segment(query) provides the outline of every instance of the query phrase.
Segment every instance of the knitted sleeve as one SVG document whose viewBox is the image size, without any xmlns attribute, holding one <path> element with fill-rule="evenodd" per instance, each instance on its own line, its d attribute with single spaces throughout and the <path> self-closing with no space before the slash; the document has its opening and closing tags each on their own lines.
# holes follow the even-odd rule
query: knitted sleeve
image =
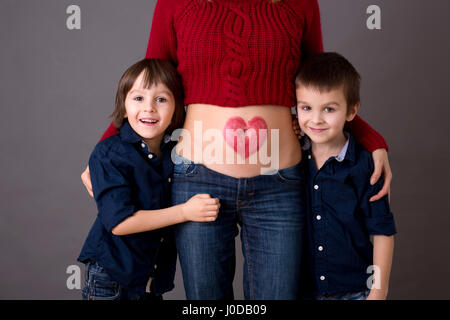
<svg viewBox="0 0 450 320">
<path fill-rule="evenodd" d="M 118 134 L 118 130 L 114 125 L 112 121 L 111 123 L 102 136 L 100 140 L 101 141 L 113 135 Z"/>
<path fill-rule="evenodd" d="M 176 51 L 177 46 L 176 35 L 174 25 L 174 18 L 176 7 L 179 1 L 169 0 L 158 0 L 154 11 L 151 30 L 146 53 L 146 58 L 156 58 L 169 60 L 177 64 Z"/>
<path fill-rule="evenodd" d="M 310 0 L 308 10 L 304 10 L 307 12 L 305 17 L 306 23 L 304 27 L 302 42 L 302 48 L 303 59 L 313 54 L 323 52 L 323 43 L 321 25 L 321 21 L 319 5 L 317 0 Z"/>
<path fill-rule="evenodd" d="M 361 144 L 367 151 L 372 152 L 378 149 L 385 148 L 388 152 L 388 146 L 386 142 L 382 136 L 376 131 L 366 122 L 362 118 L 357 115 L 352 121 L 346 124 L 346 128 L 350 130 L 357 142 Z"/>
</svg>

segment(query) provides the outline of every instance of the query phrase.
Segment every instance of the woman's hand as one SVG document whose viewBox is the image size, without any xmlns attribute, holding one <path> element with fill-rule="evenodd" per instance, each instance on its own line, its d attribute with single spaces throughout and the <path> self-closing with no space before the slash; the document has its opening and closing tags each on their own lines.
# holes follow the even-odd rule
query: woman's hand
<svg viewBox="0 0 450 320">
<path fill-rule="evenodd" d="M 182 211 L 183 217 L 185 221 L 204 222 L 210 222 L 216 220 L 220 206 L 219 198 L 213 198 L 208 194 L 197 194 L 192 197 L 185 203 L 182 206 Z"/>
<path fill-rule="evenodd" d="M 91 179 L 90 174 L 89 167 L 88 165 L 86 169 L 81 175 L 81 179 L 90 196 L 93 197 L 94 197 L 92 187 Z"/>
<path fill-rule="evenodd" d="M 384 179 L 384 184 L 381 190 L 375 195 L 370 198 L 370 202 L 376 201 L 380 199 L 386 195 L 390 198 L 390 184 L 392 180 L 392 174 L 389 163 L 387 151 L 383 148 L 384 149 L 378 149 L 371 153 L 373 158 L 375 168 L 370 180 L 371 185 L 375 184 L 383 173 Z"/>
</svg>

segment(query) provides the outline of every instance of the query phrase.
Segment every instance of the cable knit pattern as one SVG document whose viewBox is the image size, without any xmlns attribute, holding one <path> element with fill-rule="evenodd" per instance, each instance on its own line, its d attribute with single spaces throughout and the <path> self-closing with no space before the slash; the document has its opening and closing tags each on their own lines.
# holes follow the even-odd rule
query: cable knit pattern
<svg viewBox="0 0 450 320">
<path fill-rule="evenodd" d="M 294 79 L 303 54 L 309 54 L 322 51 L 322 42 L 320 24 L 320 17 L 317 0 L 285 0 L 275 3 L 264 0 L 214 0 L 210 2 L 205 0 L 159 0 L 155 10 L 147 57 L 170 59 L 177 63 L 177 68 L 182 77 L 185 94 L 185 104 L 200 103 L 218 105 L 226 107 L 237 107 L 251 105 L 277 105 L 291 107 L 295 105 L 294 86 Z"/>
</svg>

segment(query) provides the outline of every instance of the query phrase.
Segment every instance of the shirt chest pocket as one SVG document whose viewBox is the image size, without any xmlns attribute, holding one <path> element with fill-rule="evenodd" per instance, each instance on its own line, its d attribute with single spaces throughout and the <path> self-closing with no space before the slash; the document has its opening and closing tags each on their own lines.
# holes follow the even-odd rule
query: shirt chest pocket
<svg viewBox="0 0 450 320">
<path fill-rule="evenodd" d="M 347 219 L 352 219 L 358 205 L 358 197 L 356 191 L 350 186 L 336 183 L 323 186 L 321 199 L 324 204 L 339 215 L 340 219 L 346 220 Z"/>
</svg>

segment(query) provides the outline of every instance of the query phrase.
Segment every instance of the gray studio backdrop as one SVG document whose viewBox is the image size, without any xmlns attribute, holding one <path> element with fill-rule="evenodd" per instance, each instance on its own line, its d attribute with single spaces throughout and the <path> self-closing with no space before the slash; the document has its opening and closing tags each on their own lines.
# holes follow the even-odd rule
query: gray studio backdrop
<svg viewBox="0 0 450 320">
<path fill-rule="evenodd" d="M 96 214 L 96 205 L 81 186 L 80 175 L 86 164 L 91 151 L 110 121 L 108 117 L 112 110 L 117 82 L 125 68 L 144 56 L 155 4 L 155 0 L 40 0 L 0 0 L 0 80 L 1 114 L 0 253 L 0 299 L 80 299 L 80 290 L 67 285 L 67 280 L 79 266 L 83 275 L 84 267 L 75 261 Z M 448 274 L 450 266 L 449 208 L 448 191 L 450 153 L 448 148 L 450 114 L 448 17 L 450 6 L 449 0 L 373 0 L 320 0 L 325 50 L 339 51 L 349 58 L 361 73 L 363 81 L 361 115 L 387 139 L 390 147 L 390 160 L 394 174 L 391 203 L 398 229 L 390 290 L 390 299 L 450 299 Z M 381 8 L 381 30 L 369 30 L 366 25 L 368 7 L 374 3 Z M 69 16 L 65 11 L 73 3 L 81 8 L 81 29 L 68 30 L 66 22 Z M 235 283 L 235 297 L 242 299 L 242 259 L 239 239 L 235 239 L 239 253 Z M 177 270 L 175 290 L 166 295 L 167 299 L 185 299 L 180 269 Z"/>
</svg>

